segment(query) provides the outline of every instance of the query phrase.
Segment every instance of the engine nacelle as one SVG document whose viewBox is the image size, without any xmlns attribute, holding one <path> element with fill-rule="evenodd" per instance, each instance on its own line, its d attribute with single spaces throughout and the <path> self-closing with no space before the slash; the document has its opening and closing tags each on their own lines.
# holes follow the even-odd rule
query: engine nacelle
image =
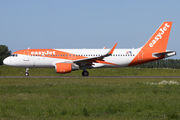
<svg viewBox="0 0 180 120">
<path fill-rule="evenodd" d="M 75 64 L 71 63 L 56 63 L 55 69 L 56 73 L 61 73 L 61 74 L 65 73 L 69 73 L 74 70 L 78 70 L 79 68 L 79 66 Z"/>
</svg>

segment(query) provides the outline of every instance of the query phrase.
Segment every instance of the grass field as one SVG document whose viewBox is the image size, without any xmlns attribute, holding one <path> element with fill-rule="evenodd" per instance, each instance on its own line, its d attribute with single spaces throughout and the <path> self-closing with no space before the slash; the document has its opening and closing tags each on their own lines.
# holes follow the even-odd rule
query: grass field
<svg viewBox="0 0 180 120">
<path fill-rule="evenodd" d="M 143 68 L 102 68 L 104 69 L 99 68 L 97 69 L 90 69 L 86 70 L 89 71 L 89 76 L 180 76 L 180 69 L 161 69 Z M 29 72 L 30 76 L 81 76 L 82 70 L 72 71 L 71 73 L 65 74 L 58 74 L 56 73 L 54 68 L 30 68 Z M 0 65 L 0 76 L 24 76 L 25 72 L 25 68 L 21 68 L 11 67 L 3 65 Z"/>
<path fill-rule="evenodd" d="M 52 78 L 48 79 L 38 78 L 18 78 L 14 79 L 6 78 L 0 78 L 0 120 L 18 119 L 16 120 L 25 119 L 37 119 L 35 120 L 45 119 L 47 120 L 52 119 L 56 120 L 63 119 L 71 119 L 76 120 L 83 119 L 92 120 L 96 119 L 100 120 L 109 119 L 115 120 L 116 119 L 126 120 L 128 119 L 139 120 L 143 120 L 176 119 L 180 119 L 180 85 L 172 85 L 158 84 L 159 82 L 164 80 L 169 81 L 176 81 L 180 83 L 180 79 L 176 78 L 172 78 L 170 79 L 166 78 L 162 79 L 162 78 L 157 79 L 153 78 L 140 79 L 132 78 L 134 79 L 126 78 L 80 78 L 76 78 Z"/>
</svg>

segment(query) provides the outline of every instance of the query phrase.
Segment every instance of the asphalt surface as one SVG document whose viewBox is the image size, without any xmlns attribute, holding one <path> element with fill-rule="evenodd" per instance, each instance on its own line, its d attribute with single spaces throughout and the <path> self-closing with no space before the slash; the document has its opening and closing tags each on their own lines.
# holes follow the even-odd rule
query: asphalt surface
<svg viewBox="0 0 180 120">
<path fill-rule="evenodd" d="M 27 76 L 29 77 L 23 76 L 0 76 L 0 78 L 180 78 L 180 76 Z"/>
</svg>

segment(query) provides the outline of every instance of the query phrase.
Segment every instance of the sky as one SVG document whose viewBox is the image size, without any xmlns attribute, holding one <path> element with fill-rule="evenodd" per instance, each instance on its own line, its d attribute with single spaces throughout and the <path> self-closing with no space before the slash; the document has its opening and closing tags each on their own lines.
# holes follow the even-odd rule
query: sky
<svg viewBox="0 0 180 120">
<path fill-rule="evenodd" d="M 180 37 L 180 0 L 2 0 L 0 3 L 0 45 L 5 45 L 13 52 L 30 47 L 31 49 L 52 48 L 58 49 L 81 48 L 104 48 L 102 47 L 111 48 L 115 43 L 119 43 L 116 48 L 138 48 L 144 45 L 153 34 L 164 21 L 173 21 L 167 49 L 176 51 L 177 55 L 170 58 L 175 59 L 180 59 L 179 51 Z"/>
</svg>

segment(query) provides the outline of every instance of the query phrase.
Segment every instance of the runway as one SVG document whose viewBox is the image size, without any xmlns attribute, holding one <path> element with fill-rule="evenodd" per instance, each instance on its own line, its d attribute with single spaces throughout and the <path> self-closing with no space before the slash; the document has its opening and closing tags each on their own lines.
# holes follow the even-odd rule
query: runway
<svg viewBox="0 0 180 120">
<path fill-rule="evenodd" d="M 23 76 L 0 76 L 0 78 L 180 78 L 180 76 L 27 76 L 29 77 Z"/>
</svg>

